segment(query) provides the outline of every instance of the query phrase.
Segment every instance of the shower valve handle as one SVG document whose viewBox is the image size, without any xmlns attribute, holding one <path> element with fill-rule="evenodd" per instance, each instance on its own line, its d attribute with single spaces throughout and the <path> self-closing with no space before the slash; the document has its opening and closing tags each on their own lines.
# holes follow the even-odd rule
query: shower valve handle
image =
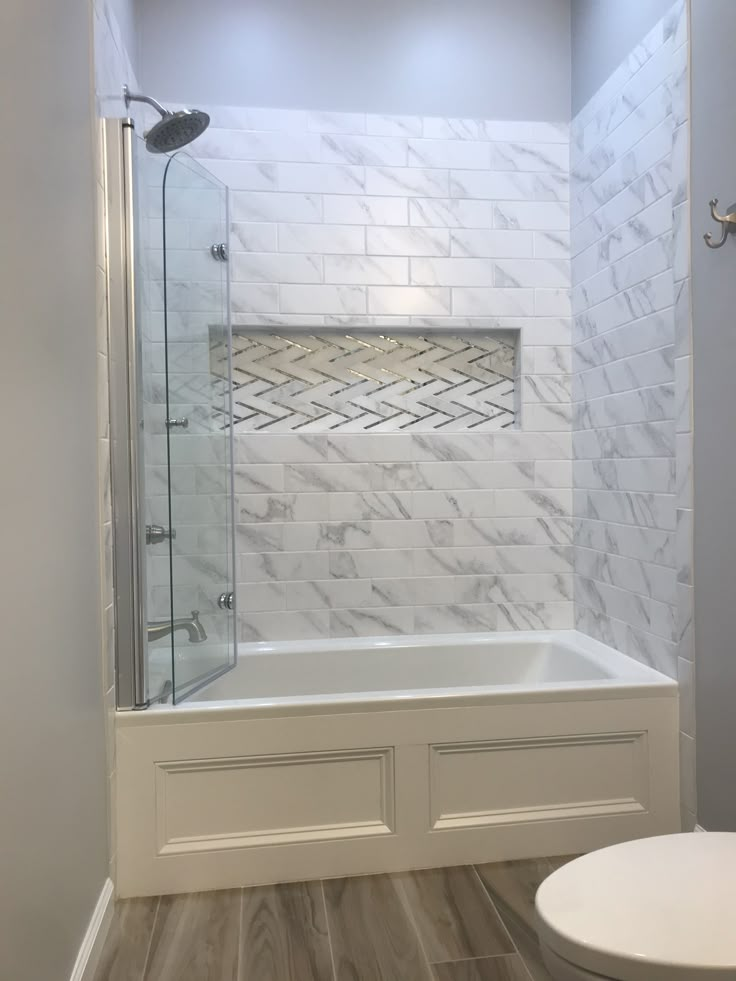
<svg viewBox="0 0 736 981">
<path fill-rule="evenodd" d="M 168 529 L 159 525 L 146 525 L 146 544 L 160 544 L 167 540 L 176 540 L 176 529 Z"/>
</svg>

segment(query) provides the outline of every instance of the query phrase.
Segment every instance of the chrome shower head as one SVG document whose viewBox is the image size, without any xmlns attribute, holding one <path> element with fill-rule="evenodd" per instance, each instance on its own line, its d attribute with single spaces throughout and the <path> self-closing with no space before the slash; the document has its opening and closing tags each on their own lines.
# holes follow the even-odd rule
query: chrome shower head
<svg viewBox="0 0 736 981">
<path fill-rule="evenodd" d="M 183 110 L 172 112 L 165 109 L 160 103 L 148 96 L 131 93 L 126 84 L 123 90 L 126 106 L 135 101 L 146 103 L 156 109 L 163 117 L 145 134 L 146 148 L 153 153 L 164 153 L 173 152 L 186 146 L 202 134 L 207 128 L 210 122 L 209 114 L 199 110 Z"/>
<path fill-rule="evenodd" d="M 145 134 L 146 146 L 149 151 L 155 153 L 166 153 L 178 150 L 189 144 L 203 133 L 209 125 L 210 119 L 209 115 L 199 110 L 184 110 L 168 113 Z"/>
</svg>

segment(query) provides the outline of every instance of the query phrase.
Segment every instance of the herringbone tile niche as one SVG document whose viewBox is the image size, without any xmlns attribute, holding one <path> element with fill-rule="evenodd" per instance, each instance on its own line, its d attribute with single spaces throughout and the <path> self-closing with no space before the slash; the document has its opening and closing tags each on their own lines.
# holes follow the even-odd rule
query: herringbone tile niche
<svg viewBox="0 0 736 981">
<path fill-rule="evenodd" d="M 251 331 L 242 328 L 233 335 L 233 374 L 234 420 L 237 432 L 367 432 L 494 431 L 515 426 L 516 390 L 515 339 L 512 335 L 484 334 L 388 334 Z"/>
</svg>

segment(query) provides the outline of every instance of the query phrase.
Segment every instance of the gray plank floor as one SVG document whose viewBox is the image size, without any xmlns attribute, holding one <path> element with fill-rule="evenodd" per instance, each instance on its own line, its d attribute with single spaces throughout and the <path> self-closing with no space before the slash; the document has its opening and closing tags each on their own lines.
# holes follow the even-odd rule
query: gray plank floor
<svg viewBox="0 0 736 981">
<path fill-rule="evenodd" d="M 543 879 L 568 859 L 540 859 L 331 880 L 124 901 L 119 903 L 94 981 L 531 981 L 551 981 L 541 961 L 534 925 L 533 895 Z"/>
</svg>

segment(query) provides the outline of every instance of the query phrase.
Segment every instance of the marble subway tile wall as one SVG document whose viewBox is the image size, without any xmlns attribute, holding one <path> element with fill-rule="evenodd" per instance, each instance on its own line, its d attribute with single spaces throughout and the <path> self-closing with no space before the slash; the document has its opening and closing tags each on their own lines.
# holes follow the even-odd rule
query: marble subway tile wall
<svg viewBox="0 0 736 981">
<path fill-rule="evenodd" d="M 573 414 L 576 624 L 580 630 L 680 680 L 682 698 L 683 820 L 686 827 L 694 825 L 695 801 L 692 741 L 694 737 L 692 622 L 692 422 L 690 409 L 689 170 L 688 97 L 688 11 L 683 0 L 656 26 L 573 121 L 571 137 L 571 215 L 573 303 Z"/>
<path fill-rule="evenodd" d="M 241 637 L 248 640 L 438 632 L 566 628 L 572 626 L 572 551 L 570 433 L 498 433 L 494 434 L 410 435 L 276 435 L 240 434 L 235 438 Z"/>
<path fill-rule="evenodd" d="M 426 337 L 500 331 L 516 341 L 516 428 L 495 432 L 257 433 L 242 422 L 235 427 L 239 632 L 245 641 L 435 632 L 564 628 L 573 627 L 569 191 L 568 124 L 386 116 L 211 106 L 212 126 L 193 148 L 200 162 L 231 187 L 232 316 L 235 331 L 372 333 L 385 335 L 408 330 Z"/>
</svg>

